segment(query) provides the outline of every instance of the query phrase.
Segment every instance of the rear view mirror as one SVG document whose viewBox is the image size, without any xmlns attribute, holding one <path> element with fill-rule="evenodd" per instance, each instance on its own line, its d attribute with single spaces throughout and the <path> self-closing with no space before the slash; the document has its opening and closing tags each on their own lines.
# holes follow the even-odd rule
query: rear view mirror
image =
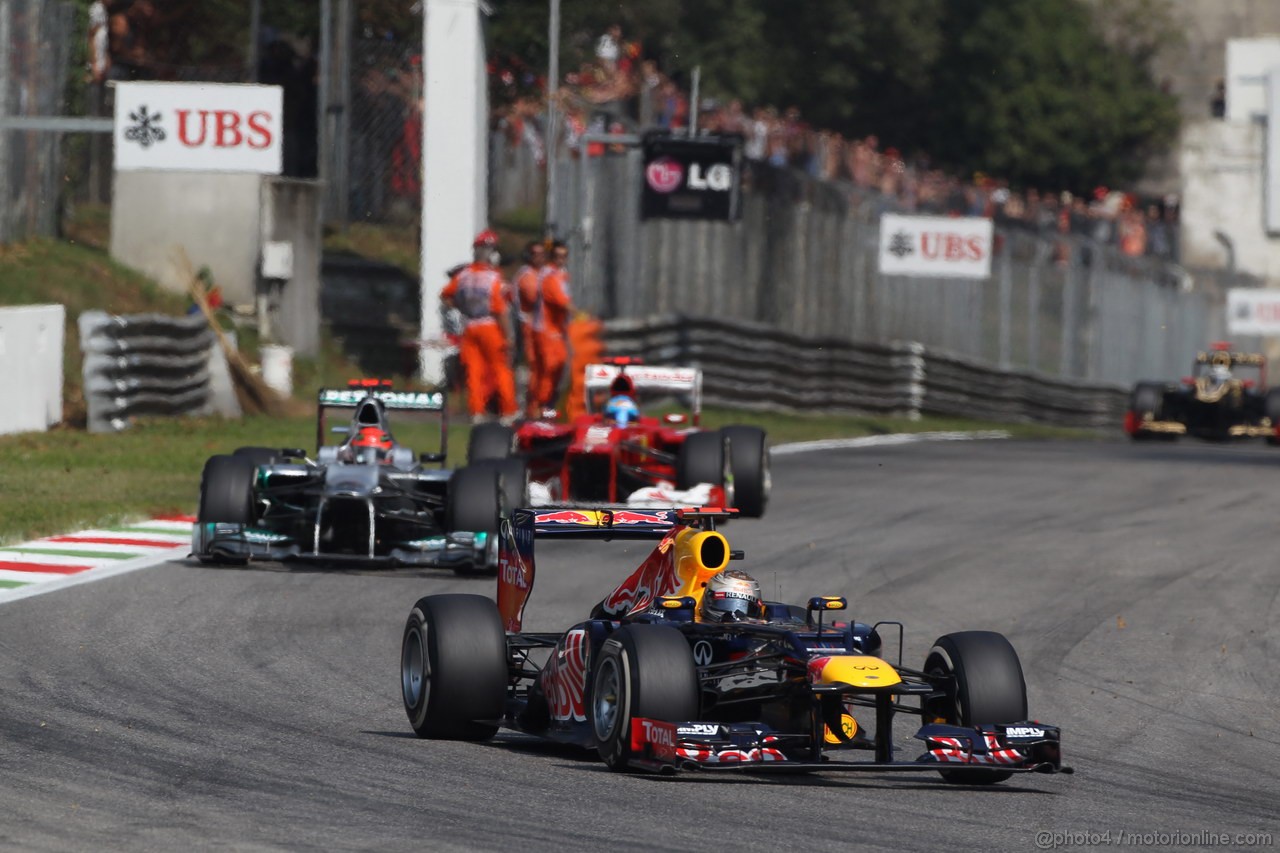
<svg viewBox="0 0 1280 853">
<path fill-rule="evenodd" d="M 330 428 L 330 432 L 334 434 L 345 435 L 350 435 L 350 427 L 346 426 L 335 426 Z"/>
<path fill-rule="evenodd" d="M 686 415 L 679 413 L 672 413 L 664 416 L 663 421 L 669 424 L 685 424 L 688 420 Z"/>
<path fill-rule="evenodd" d="M 423 464 L 440 463 L 444 462 L 447 454 L 441 453 L 419 453 L 419 462 Z"/>
<path fill-rule="evenodd" d="M 306 459 L 306 451 L 302 449 L 292 448 L 284 448 L 279 451 L 281 456 L 286 458 L 301 459 Z"/>
</svg>

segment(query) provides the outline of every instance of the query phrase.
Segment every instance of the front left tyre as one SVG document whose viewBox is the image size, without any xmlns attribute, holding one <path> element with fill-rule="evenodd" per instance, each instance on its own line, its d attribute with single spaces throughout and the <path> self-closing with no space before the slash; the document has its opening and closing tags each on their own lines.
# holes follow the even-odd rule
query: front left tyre
<svg viewBox="0 0 1280 853">
<path fill-rule="evenodd" d="M 948 634 L 938 638 L 926 659 L 923 671 L 929 675 L 950 680 L 946 694 L 925 702 L 922 717 L 924 722 L 940 722 L 967 727 L 1026 721 L 1028 712 L 1025 681 L 1020 661 L 1010 642 L 1002 634 L 988 631 L 967 631 Z M 1011 772 L 967 769 L 939 770 L 945 781 L 961 784 L 993 784 L 1011 777 Z"/>
<path fill-rule="evenodd" d="M 198 522 L 203 523 L 211 522 L 249 524 L 253 521 L 253 480 L 256 467 L 246 456 L 230 455 L 216 455 L 208 459 L 202 472 L 199 509 L 197 515 Z"/>
<path fill-rule="evenodd" d="M 592 671 L 588 716 L 601 758 L 611 770 L 625 770 L 633 756 L 631 748 L 632 719 L 643 718 L 667 722 L 682 722 L 697 719 L 699 708 L 698 679 L 689 644 L 678 630 L 666 625 L 632 624 L 618 629 L 603 643 Z"/>
<path fill-rule="evenodd" d="M 483 740 L 495 735 L 502 717 L 508 677 L 506 636 L 497 607 L 491 599 L 474 594 L 442 594 L 422 597 L 412 608 L 403 633 L 401 663 L 402 697 L 411 726 L 420 738 Z"/>
</svg>

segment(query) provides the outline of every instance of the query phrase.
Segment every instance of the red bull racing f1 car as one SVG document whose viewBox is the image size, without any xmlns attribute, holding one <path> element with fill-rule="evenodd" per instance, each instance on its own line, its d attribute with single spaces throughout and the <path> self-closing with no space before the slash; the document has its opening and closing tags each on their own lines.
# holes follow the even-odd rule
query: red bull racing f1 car
<svg viewBox="0 0 1280 853">
<path fill-rule="evenodd" d="M 614 362 L 588 365 L 585 371 L 585 413 L 563 423 L 550 418 L 526 421 L 515 429 L 494 423 L 473 428 L 468 447 L 468 461 L 516 456 L 526 461 L 530 479 L 550 503 L 677 505 L 692 502 L 736 507 L 747 517 L 762 517 L 771 491 L 770 463 L 764 430 L 741 424 L 708 431 L 700 426 L 702 375 L 698 368 L 643 365 L 626 358 Z"/>
<path fill-rule="evenodd" d="M 612 769 L 743 771 L 935 771 L 951 782 L 986 784 L 1023 772 L 1062 773 L 1058 728 L 1028 719 L 1025 685 L 1018 656 L 1003 635 L 981 630 L 940 636 L 919 670 L 901 665 L 902 623 L 868 624 L 845 618 L 845 598 L 817 595 L 801 606 L 762 600 L 751 577 L 727 566 L 742 557 L 715 527 L 733 511 L 713 509 L 520 509 L 503 526 L 497 602 L 479 595 L 428 595 L 414 604 L 403 633 L 401 661 L 403 703 L 415 733 L 428 738 L 487 739 L 504 727 L 595 750 Z M 535 579 L 534 542 L 543 537 L 657 540 L 656 547 L 638 568 L 594 607 L 591 617 L 560 633 L 524 633 L 521 619 Z M 894 721 L 903 714 L 918 719 L 919 753 L 904 758 L 893 736 Z M 881 636 L 887 628 L 897 634 L 897 661 L 885 656 Z"/>
<path fill-rule="evenodd" d="M 1228 343 L 1215 343 L 1210 351 L 1197 353 L 1191 374 L 1177 383 L 1142 382 L 1134 387 L 1124 423 L 1125 432 L 1136 440 L 1160 437 L 1170 439 L 1185 435 L 1220 441 L 1237 438 L 1262 437 L 1275 444 L 1280 426 L 1280 389 L 1266 389 L 1266 358 L 1263 354 L 1232 352 Z M 1237 368 L 1252 369 L 1254 376 L 1244 377 L 1237 375 Z"/>
</svg>

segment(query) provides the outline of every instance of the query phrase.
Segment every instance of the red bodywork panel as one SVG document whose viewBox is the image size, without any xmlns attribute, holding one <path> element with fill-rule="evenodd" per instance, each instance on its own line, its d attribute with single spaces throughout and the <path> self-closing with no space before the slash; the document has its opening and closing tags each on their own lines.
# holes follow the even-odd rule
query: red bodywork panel
<svg viewBox="0 0 1280 853">
<path fill-rule="evenodd" d="M 540 482 L 553 482 L 559 485 L 558 501 L 624 502 L 634 488 L 663 481 L 675 484 L 676 472 L 672 461 L 689 433 L 699 431 L 683 426 L 675 428 L 657 418 L 643 417 L 625 427 L 617 427 L 601 415 L 583 414 L 568 423 L 530 420 L 517 429 L 517 450 L 528 462 L 530 479 Z"/>
</svg>

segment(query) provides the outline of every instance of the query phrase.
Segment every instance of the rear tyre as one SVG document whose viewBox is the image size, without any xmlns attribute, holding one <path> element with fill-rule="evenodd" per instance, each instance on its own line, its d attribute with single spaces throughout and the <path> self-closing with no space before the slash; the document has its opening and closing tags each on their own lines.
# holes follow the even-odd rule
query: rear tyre
<svg viewBox="0 0 1280 853">
<path fill-rule="evenodd" d="M 702 483 L 724 485 L 724 474 L 726 463 L 722 435 L 718 431 L 688 434 L 680 448 L 676 460 L 676 488 L 685 490 Z"/>
<path fill-rule="evenodd" d="M 1152 420 L 1160 420 L 1162 416 L 1163 399 L 1164 389 L 1160 383 L 1148 382 L 1141 382 L 1136 384 L 1131 394 L 1130 403 L 1130 410 L 1135 421 L 1139 423 L 1148 418 Z M 1148 440 L 1154 437 L 1152 433 L 1141 431 L 1136 431 L 1130 435 L 1133 440 Z"/>
<path fill-rule="evenodd" d="M 486 459 L 472 465 L 471 467 L 489 468 L 497 472 L 499 479 L 499 488 L 502 499 L 501 515 L 510 518 L 515 509 L 529 506 L 528 486 L 529 482 L 527 466 L 524 460 L 516 457 L 509 457 L 501 459 Z"/>
<path fill-rule="evenodd" d="M 734 505 L 745 517 L 760 518 L 764 513 L 771 489 L 771 474 L 765 432 L 757 427 L 745 426 L 728 426 L 721 431 L 729 443 L 729 464 L 733 479 Z"/>
<path fill-rule="evenodd" d="M 472 427 L 468 440 L 467 460 L 468 464 L 490 459 L 503 459 L 513 455 L 515 436 L 513 428 L 497 423 L 482 423 Z"/>
<path fill-rule="evenodd" d="M 669 722 L 681 722 L 697 719 L 699 707 L 697 674 L 689 644 L 678 630 L 664 625 L 632 624 L 618 629 L 602 646 L 592 672 L 588 716 L 601 758 L 612 770 L 625 770 L 631 758 L 631 721 L 637 717 Z"/>
<path fill-rule="evenodd" d="M 403 703 L 411 725 L 419 737 L 468 740 L 483 740 L 493 737 L 503 714 L 508 676 L 506 636 L 496 604 L 485 596 L 466 594 L 441 594 L 421 598 L 411 611 L 403 633 L 401 667 Z"/>
<path fill-rule="evenodd" d="M 954 687 L 946 696 L 925 704 L 922 717 L 925 723 L 940 720 L 950 724 L 967 727 L 989 724 L 1022 722 L 1027 719 L 1026 686 L 1020 661 L 1010 642 L 1002 634 L 986 631 L 969 631 L 949 634 L 939 637 L 926 659 L 923 671 L 934 676 L 954 676 Z M 960 784 L 993 784 L 1009 778 L 1013 773 L 960 769 L 939 771 L 944 780 Z"/>
<path fill-rule="evenodd" d="M 1273 430 L 1273 434 L 1267 438 L 1267 443 L 1272 445 L 1280 444 L 1280 439 L 1278 439 L 1274 431 L 1278 427 L 1280 427 L 1280 388 L 1273 388 L 1268 390 L 1264 399 L 1264 413 L 1271 423 Z"/>
</svg>

